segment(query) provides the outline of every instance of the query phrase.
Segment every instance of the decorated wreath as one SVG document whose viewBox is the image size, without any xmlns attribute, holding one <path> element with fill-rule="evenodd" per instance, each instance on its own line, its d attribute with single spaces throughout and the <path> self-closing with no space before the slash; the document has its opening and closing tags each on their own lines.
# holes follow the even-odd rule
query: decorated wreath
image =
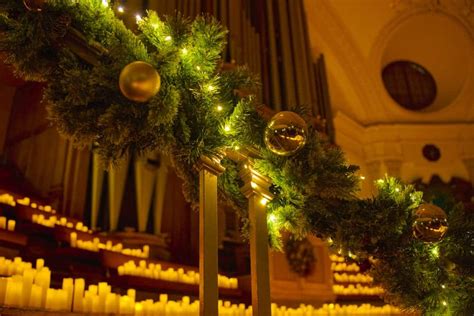
<svg viewBox="0 0 474 316">
<path fill-rule="evenodd" d="M 290 236 L 285 242 L 284 246 L 284 250 L 286 257 L 288 263 L 291 270 L 292 271 L 301 277 L 305 277 L 309 275 L 313 270 L 316 262 L 316 258 L 314 252 L 314 247 L 310 241 L 306 237 L 302 239 L 296 238 L 294 236 Z"/>
<path fill-rule="evenodd" d="M 113 162 L 127 155 L 138 155 L 155 149 L 170 157 L 184 184 L 183 190 L 187 200 L 196 206 L 198 199 L 198 174 L 195 167 L 201 156 L 219 156 L 228 151 L 250 148 L 257 153 L 253 168 L 273 180 L 272 192 L 275 197 L 267 206 L 270 246 L 281 249 L 281 231 L 286 230 L 300 237 L 310 233 L 332 239 L 338 248 L 357 254 L 359 258 L 373 257 L 375 262 L 371 270 L 376 282 L 384 287 L 388 299 L 405 308 L 417 308 L 434 315 L 459 315 L 474 310 L 474 282 L 470 267 L 473 261 L 474 214 L 467 214 L 458 206 L 443 210 L 422 202 L 422 194 L 391 177 L 377 181 L 378 194 L 370 199 L 355 198 L 358 187 L 357 167 L 346 164 L 343 153 L 308 124 L 303 110 L 277 113 L 269 122 L 261 116 L 254 98 L 238 92 L 255 90 L 258 84 L 244 67 L 222 72 L 219 66 L 226 32 L 212 17 L 200 17 L 193 21 L 178 15 L 161 20 L 153 10 L 138 19 L 139 34 L 135 34 L 124 26 L 104 0 L 0 0 L 0 50 L 23 79 L 47 82 L 44 98 L 48 106 L 50 119 L 62 134 L 80 145 L 94 144 L 105 162 Z M 226 170 L 219 178 L 220 199 L 233 206 L 246 224 L 246 201 L 240 190 L 239 165 L 225 156 L 221 162 Z M 452 273 L 450 267 L 455 264 L 462 273 Z"/>
</svg>

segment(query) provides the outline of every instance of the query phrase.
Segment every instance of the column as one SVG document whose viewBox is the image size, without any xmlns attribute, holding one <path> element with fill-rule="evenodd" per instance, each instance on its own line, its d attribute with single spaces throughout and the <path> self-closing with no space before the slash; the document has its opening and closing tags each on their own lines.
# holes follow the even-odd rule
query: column
<svg viewBox="0 0 474 316">
<path fill-rule="evenodd" d="M 199 262 L 200 282 L 199 286 L 200 308 L 200 316 L 214 316 L 218 315 L 218 282 L 217 278 L 218 272 L 218 226 L 217 209 L 218 205 L 217 178 L 225 169 L 220 163 L 221 157 L 201 157 L 200 161 L 198 165 L 199 170 L 200 192 L 199 223 L 199 243 L 200 255 Z"/>
<path fill-rule="evenodd" d="M 251 163 L 248 160 L 242 164 L 240 175 L 245 184 L 240 191 L 248 198 L 249 204 L 250 236 L 251 274 L 252 306 L 254 316 L 267 316 L 271 315 L 271 301 L 270 292 L 269 269 L 268 241 L 267 220 L 266 205 L 273 197 L 269 190 L 271 184 L 270 179 L 260 174 L 253 168 Z"/>
</svg>

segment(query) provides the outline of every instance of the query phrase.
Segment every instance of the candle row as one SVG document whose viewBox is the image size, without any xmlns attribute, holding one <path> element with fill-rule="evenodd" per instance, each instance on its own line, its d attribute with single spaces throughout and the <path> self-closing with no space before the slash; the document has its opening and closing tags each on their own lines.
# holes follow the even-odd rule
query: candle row
<svg viewBox="0 0 474 316">
<path fill-rule="evenodd" d="M 345 258 L 342 256 L 340 256 L 336 254 L 331 254 L 330 256 L 330 260 L 334 262 L 345 262 Z"/>
<path fill-rule="evenodd" d="M 11 260 L 0 257 L 0 274 L 11 276 L 0 279 L 0 305 L 21 308 L 30 308 L 62 312 L 70 311 L 90 314 L 107 313 L 117 315 L 151 316 L 156 315 L 181 315 L 186 316 L 199 315 L 199 301 L 191 301 L 189 297 L 185 296 L 179 301 L 170 301 L 165 293 L 160 295 L 156 302 L 150 299 L 137 302 L 135 289 L 129 289 L 126 295 L 121 295 L 111 292 L 111 286 L 105 282 L 101 282 L 96 285 L 89 285 L 86 290 L 85 280 L 68 278 L 62 279 L 62 288 L 58 289 L 50 288 L 51 272 L 44 264 L 44 259 L 37 259 L 35 269 L 31 263 L 24 262 L 18 257 Z M 277 316 L 359 315 L 392 315 L 401 313 L 398 308 L 388 305 L 378 307 L 365 304 L 359 306 L 353 305 L 324 304 L 321 308 L 316 308 L 310 305 L 301 305 L 297 308 L 289 308 L 272 304 L 272 315 Z M 252 307 L 219 300 L 219 315 L 246 316 L 252 315 Z"/>
<path fill-rule="evenodd" d="M 9 231 L 15 231 L 16 221 L 11 219 L 9 220 L 8 221 L 6 217 L 1 216 L 0 219 L 0 229 L 6 229 Z"/>
<path fill-rule="evenodd" d="M 97 252 L 101 249 L 117 252 L 127 255 L 143 258 L 148 258 L 150 249 L 149 245 L 144 245 L 142 249 L 137 249 L 123 248 L 122 243 L 118 243 L 114 245 L 112 241 L 108 239 L 105 243 L 101 243 L 99 238 L 95 237 L 92 241 L 90 240 L 86 241 L 79 239 L 76 232 L 72 232 L 70 235 L 70 246 L 74 248 L 78 248 L 90 251 Z"/>
<path fill-rule="evenodd" d="M 333 292 L 338 295 L 378 295 L 383 294 L 384 290 L 380 287 L 376 287 L 364 286 L 360 284 L 356 284 L 356 285 L 351 284 L 346 287 L 342 285 L 333 285 Z"/>
<path fill-rule="evenodd" d="M 53 215 L 48 218 L 47 218 L 42 214 L 32 214 L 32 216 L 31 220 L 33 223 L 52 228 L 56 226 L 56 225 L 65 227 L 79 231 L 92 234 L 92 231 L 86 226 L 81 222 L 77 222 L 76 224 L 69 222 L 67 218 L 66 217 L 62 217 L 58 219 L 58 217 Z"/>
<path fill-rule="evenodd" d="M 336 282 L 353 283 L 369 283 L 373 282 L 373 278 L 371 276 L 359 273 L 354 275 L 353 274 L 341 273 L 336 273 L 338 272 L 334 273 L 334 278 Z"/>
<path fill-rule="evenodd" d="M 129 275 L 162 280 L 192 284 L 199 284 L 200 276 L 198 272 L 192 271 L 186 271 L 182 268 L 177 269 L 171 268 L 164 270 L 160 264 L 151 263 L 147 264 L 145 260 L 140 260 L 138 267 L 132 259 L 117 268 L 118 274 L 121 275 Z M 238 289 L 238 282 L 237 278 L 230 278 L 222 275 L 218 275 L 218 287 L 225 288 Z"/>
<path fill-rule="evenodd" d="M 360 267 L 355 263 L 348 264 L 344 262 L 342 263 L 337 263 L 333 262 L 332 264 L 331 262 L 331 269 L 332 271 L 341 272 L 358 272 L 360 271 Z"/>
<path fill-rule="evenodd" d="M 23 262 L 20 257 L 15 257 L 13 260 L 7 259 L 4 257 L 0 257 L 0 275 L 5 276 L 22 275 L 25 270 L 31 269 L 37 271 L 41 270 L 44 266 L 44 259 L 40 258 L 36 260 L 36 265 L 35 269 L 30 262 Z"/>
<path fill-rule="evenodd" d="M 15 206 L 16 204 L 15 200 L 13 196 L 7 193 L 0 195 L 0 203 L 7 204 L 5 205 Z"/>
<path fill-rule="evenodd" d="M 56 212 L 50 205 L 42 206 L 44 205 L 39 205 L 36 203 L 31 203 L 31 201 L 29 197 L 25 197 L 22 199 L 17 199 L 16 202 L 17 203 L 22 205 L 32 207 L 30 208 L 36 209 L 50 213 L 51 213 L 55 214 Z"/>
</svg>

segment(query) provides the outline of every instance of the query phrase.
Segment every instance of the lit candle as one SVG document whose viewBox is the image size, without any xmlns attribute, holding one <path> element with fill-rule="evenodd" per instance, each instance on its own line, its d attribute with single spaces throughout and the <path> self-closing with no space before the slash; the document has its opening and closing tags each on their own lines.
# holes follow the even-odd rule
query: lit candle
<svg viewBox="0 0 474 316">
<path fill-rule="evenodd" d="M 7 285 L 8 279 L 6 278 L 0 278 L 0 305 L 4 305 Z"/>
<path fill-rule="evenodd" d="M 63 278 L 62 288 L 63 290 L 66 294 L 65 310 L 70 311 L 71 309 L 73 298 L 73 290 L 74 288 L 73 283 L 73 279 L 71 278 L 65 278 L 64 280 Z"/>
<path fill-rule="evenodd" d="M 74 292 L 73 307 L 73 311 L 76 312 L 82 312 L 83 310 L 83 297 L 85 285 L 85 280 L 81 278 L 77 279 L 75 279 L 74 286 Z"/>
<path fill-rule="evenodd" d="M 39 308 L 41 307 L 42 297 L 42 287 L 36 284 L 32 284 L 31 291 L 31 293 L 28 306 L 31 308 Z"/>
<path fill-rule="evenodd" d="M 35 273 L 33 269 L 28 269 L 23 272 L 23 286 L 22 301 L 22 306 L 28 307 L 31 294 L 31 290 L 33 283 L 34 279 L 34 275 Z"/>
<path fill-rule="evenodd" d="M 76 232 L 72 232 L 70 235 L 70 243 L 71 247 L 77 247 L 77 234 Z"/>
</svg>

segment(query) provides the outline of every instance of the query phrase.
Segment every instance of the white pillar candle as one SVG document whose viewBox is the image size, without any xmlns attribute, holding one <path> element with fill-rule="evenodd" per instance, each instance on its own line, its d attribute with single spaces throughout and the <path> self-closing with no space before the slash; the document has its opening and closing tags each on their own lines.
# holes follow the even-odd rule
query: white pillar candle
<svg viewBox="0 0 474 316">
<path fill-rule="evenodd" d="M 29 304 L 29 302 L 31 294 L 31 289 L 33 284 L 34 278 L 34 272 L 32 269 L 28 269 L 23 272 L 23 285 L 22 300 L 22 306 L 27 307 Z"/>
<path fill-rule="evenodd" d="M 19 307 L 21 306 L 22 288 L 22 277 L 17 275 L 7 279 L 7 282 L 5 298 L 4 303 L 6 306 Z"/>
<path fill-rule="evenodd" d="M 16 222 L 15 220 L 8 220 L 7 226 L 8 230 L 9 231 L 13 231 L 15 230 Z"/>
<path fill-rule="evenodd" d="M 85 283 L 84 279 L 80 278 L 82 279 L 75 279 L 74 289 L 73 310 L 75 312 L 82 312 L 83 310 L 83 297 L 84 293 Z"/>
<path fill-rule="evenodd" d="M 77 234 L 76 232 L 72 232 L 70 235 L 70 246 L 75 248 L 76 246 L 77 248 Z"/>
<path fill-rule="evenodd" d="M 0 305 L 4 305 L 6 292 L 7 284 L 8 279 L 6 278 L 0 278 Z"/>
<path fill-rule="evenodd" d="M 99 312 L 103 313 L 105 311 L 105 307 L 106 299 L 108 292 L 108 284 L 105 282 L 99 282 L 98 287 L 99 304 L 98 309 L 99 307 Z"/>
<path fill-rule="evenodd" d="M 36 261 L 36 268 L 37 270 L 41 270 L 44 266 L 44 259 L 40 258 L 39 257 Z"/>
<path fill-rule="evenodd" d="M 65 278 L 64 280 L 63 278 L 62 288 L 65 292 L 67 296 L 65 306 L 65 310 L 70 311 L 71 311 L 71 309 L 73 298 L 73 290 L 74 288 L 73 283 L 73 279 L 71 278 Z"/>
<path fill-rule="evenodd" d="M 6 229 L 7 227 L 7 221 L 6 217 L 2 216 L 0 218 L 0 229 Z"/>
<path fill-rule="evenodd" d="M 41 286 L 34 284 L 32 284 L 30 296 L 29 300 L 28 307 L 33 308 L 39 308 L 41 307 L 42 297 L 42 290 Z"/>
</svg>

